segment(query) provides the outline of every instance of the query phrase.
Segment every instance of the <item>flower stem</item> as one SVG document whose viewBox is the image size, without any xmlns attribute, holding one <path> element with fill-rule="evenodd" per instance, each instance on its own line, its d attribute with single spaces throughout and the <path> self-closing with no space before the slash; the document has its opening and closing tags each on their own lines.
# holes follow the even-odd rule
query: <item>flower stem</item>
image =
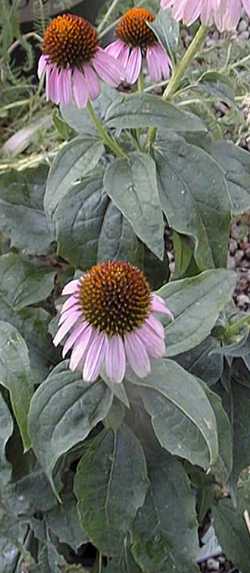
<svg viewBox="0 0 250 573">
<path fill-rule="evenodd" d="M 89 101 L 87 105 L 87 109 L 90 116 L 103 142 L 116 156 L 121 158 L 125 158 L 127 157 L 125 152 L 116 140 L 111 136 L 109 134 L 102 122 L 97 115 L 91 102 Z"/>
<path fill-rule="evenodd" d="M 171 78 L 162 96 L 165 101 L 170 100 L 177 90 L 179 86 L 181 80 L 192 61 L 200 49 L 206 37 L 208 30 L 208 26 L 201 25 L 184 55 L 177 65 Z M 155 128 L 150 128 L 148 134 L 147 143 L 147 147 L 150 148 L 154 142 L 156 137 L 157 129 Z"/>
<path fill-rule="evenodd" d="M 142 69 L 141 71 L 137 81 L 137 92 L 139 93 L 143 93 L 144 89 L 144 75 Z"/>
<path fill-rule="evenodd" d="M 113 0 L 113 1 L 107 11 L 99 25 L 97 29 L 99 33 L 100 32 L 104 29 L 105 26 L 112 14 L 119 2 L 119 0 Z"/>
</svg>

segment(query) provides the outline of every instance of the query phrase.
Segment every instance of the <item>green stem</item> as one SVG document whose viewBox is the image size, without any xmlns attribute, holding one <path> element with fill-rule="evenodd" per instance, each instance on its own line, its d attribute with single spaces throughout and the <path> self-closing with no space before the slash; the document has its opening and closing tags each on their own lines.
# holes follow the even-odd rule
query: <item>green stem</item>
<svg viewBox="0 0 250 573">
<path fill-rule="evenodd" d="M 238 334 L 240 334 L 241 328 L 245 326 L 249 326 L 250 329 L 250 314 L 249 314 L 245 316 L 244 316 L 238 320 L 233 322 L 233 323 L 228 325 L 225 329 L 226 337 L 229 338 L 230 338 Z"/>
<path fill-rule="evenodd" d="M 162 96 L 165 101 L 170 100 L 175 93 L 178 89 L 181 80 L 192 61 L 200 49 L 205 39 L 207 34 L 208 28 L 207 26 L 201 25 L 191 43 L 186 51 L 184 55 L 177 65 L 169 82 Z M 156 128 L 150 128 L 148 134 L 147 143 L 147 147 L 150 149 L 155 140 L 156 136 L 157 130 Z"/>
<path fill-rule="evenodd" d="M 100 32 L 104 29 L 105 26 L 119 2 L 119 0 L 113 0 L 113 1 L 107 11 L 97 29 L 99 33 Z"/>
<path fill-rule="evenodd" d="M 91 102 L 89 100 L 87 107 L 88 112 L 101 138 L 104 144 L 106 144 L 113 153 L 118 157 L 122 158 L 126 158 L 127 157 L 125 152 L 116 140 L 111 136 L 109 134 L 102 122 L 97 115 Z"/>
<path fill-rule="evenodd" d="M 137 89 L 138 93 L 143 93 L 144 89 L 144 76 L 143 71 L 141 71 L 137 82 Z"/>
</svg>

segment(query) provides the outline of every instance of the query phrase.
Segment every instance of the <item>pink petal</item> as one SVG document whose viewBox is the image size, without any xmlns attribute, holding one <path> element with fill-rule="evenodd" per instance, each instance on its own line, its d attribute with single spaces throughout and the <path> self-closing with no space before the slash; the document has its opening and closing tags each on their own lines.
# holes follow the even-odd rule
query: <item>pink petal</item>
<svg viewBox="0 0 250 573">
<path fill-rule="evenodd" d="M 71 317 L 73 318 L 75 316 L 76 318 L 80 318 L 82 315 L 82 311 L 80 310 L 75 310 L 71 308 L 72 309 L 69 309 L 63 313 L 62 312 L 58 325 L 59 323 L 59 326 Z"/>
<path fill-rule="evenodd" d="M 53 340 L 54 345 L 57 346 L 62 341 L 64 337 L 67 333 L 72 327 L 79 319 L 79 315 L 77 313 L 76 317 L 75 315 L 73 315 L 66 320 L 65 321 L 60 327 L 56 335 Z"/>
<path fill-rule="evenodd" d="M 61 309 L 61 314 L 70 308 L 71 308 L 75 306 L 79 305 L 79 299 L 78 299 L 75 295 L 71 296 L 66 300 Z"/>
<path fill-rule="evenodd" d="M 143 326 L 136 331 L 137 334 L 145 346 L 148 353 L 150 357 L 155 358 L 159 358 L 164 356 L 166 352 L 165 342 L 163 338 L 157 335 L 153 329 L 151 328 L 149 324 L 145 323 Z"/>
<path fill-rule="evenodd" d="M 145 323 L 147 323 L 154 332 L 160 337 L 164 339 L 165 335 L 164 328 L 163 326 L 157 318 L 151 313 L 147 319 L 146 319 Z"/>
<path fill-rule="evenodd" d="M 124 71 L 126 69 L 130 53 L 130 49 L 128 45 L 124 42 L 120 40 L 117 40 L 106 47 L 105 50 L 106 52 L 119 61 Z"/>
<path fill-rule="evenodd" d="M 83 379 L 87 382 L 91 382 L 95 381 L 98 377 L 105 357 L 106 343 L 106 336 L 103 332 L 99 333 L 97 331 L 88 349 L 83 370 Z"/>
<path fill-rule="evenodd" d="M 128 362 L 132 369 L 136 374 L 140 378 L 146 377 L 149 373 L 151 368 L 150 365 L 150 361 L 146 349 L 144 345 L 136 333 L 132 333 L 125 335 L 124 339 L 125 345 L 125 349 Z"/>
<path fill-rule="evenodd" d="M 89 98 L 89 96 L 88 85 L 84 76 L 83 72 L 82 72 L 76 68 L 75 69 L 72 76 L 73 88 L 73 94 L 74 100 L 78 108 L 85 108 L 87 105 Z"/>
<path fill-rule="evenodd" d="M 100 78 L 113 87 L 118 87 L 125 78 L 125 72 L 120 63 L 116 60 L 104 50 L 99 47 L 92 61 L 92 65 Z"/>
<path fill-rule="evenodd" d="M 59 81 L 59 72 L 56 66 L 52 65 L 46 68 L 46 94 L 47 100 L 50 100 L 57 104 L 58 104 L 60 100 Z"/>
<path fill-rule="evenodd" d="M 72 100 L 72 73 L 70 69 L 65 69 L 67 70 L 61 70 L 59 77 L 60 102 L 60 103 L 64 105 L 68 105 Z"/>
<path fill-rule="evenodd" d="M 124 345 L 123 341 L 121 337 L 117 335 L 108 338 L 106 351 L 105 358 L 106 372 L 108 377 L 112 382 L 117 383 L 121 383 L 125 375 L 126 365 L 126 359 Z"/>
<path fill-rule="evenodd" d="M 146 51 L 146 57 L 150 79 L 155 82 L 159 82 L 168 78 L 170 74 L 170 70 L 171 64 L 170 60 L 166 52 L 160 44 L 156 44 L 149 47 Z"/>
<path fill-rule="evenodd" d="M 100 83 L 98 78 L 95 72 L 92 67 L 88 64 L 84 64 L 84 76 L 88 86 L 88 91 L 91 99 L 93 100 L 97 98 L 99 96 L 101 89 Z"/>
<path fill-rule="evenodd" d="M 162 314 L 164 314 L 168 316 L 173 320 L 174 319 L 174 315 L 166 305 L 163 299 L 154 293 L 153 292 L 152 297 L 151 310 L 154 312 L 158 312 Z"/>
<path fill-rule="evenodd" d="M 45 55 L 41 55 L 39 59 L 38 66 L 37 75 L 38 73 L 38 75 L 39 80 L 45 71 L 47 64 L 47 57 Z"/>
<path fill-rule="evenodd" d="M 138 47 L 131 49 L 127 65 L 126 74 L 126 79 L 129 84 L 134 84 L 137 80 L 140 74 L 140 73 L 142 66 L 142 56 L 141 49 Z"/>
<path fill-rule="evenodd" d="M 72 294 L 78 292 L 80 284 L 80 283 L 79 279 L 75 279 L 66 284 L 62 291 L 62 295 L 67 295 Z"/>
<path fill-rule="evenodd" d="M 73 348 L 70 360 L 69 367 L 73 372 L 79 365 L 79 364 L 84 358 L 88 349 L 90 343 L 93 338 L 95 332 L 93 328 L 89 323 L 86 328 L 85 328 L 83 332 L 77 340 L 77 341 Z"/>
<path fill-rule="evenodd" d="M 72 347 L 79 337 L 87 327 L 89 323 L 87 321 L 83 321 L 76 327 L 75 327 L 70 335 L 67 339 L 64 345 L 62 354 L 63 358 L 65 357 L 67 353 Z"/>
</svg>

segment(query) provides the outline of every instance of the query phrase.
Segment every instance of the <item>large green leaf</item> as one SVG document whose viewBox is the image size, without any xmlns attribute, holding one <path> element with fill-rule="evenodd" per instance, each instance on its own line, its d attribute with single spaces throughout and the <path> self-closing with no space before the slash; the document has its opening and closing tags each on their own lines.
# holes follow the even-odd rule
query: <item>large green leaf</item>
<svg viewBox="0 0 250 573">
<path fill-rule="evenodd" d="M 132 537 L 133 541 L 132 550 L 136 560 L 143 570 L 150 573 L 194 573 L 198 570 L 195 564 L 198 552 L 198 525 L 196 520 L 195 499 L 182 464 L 166 453 L 150 472 L 150 478 L 151 486 L 146 498 L 144 506 L 139 510 L 133 526 Z"/>
<path fill-rule="evenodd" d="M 11 245 L 20 249 L 25 249 L 28 253 L 35 254 L 42 254 L 47 252 L 52 239 L 51 237 L 43 208 L 43 199 L 48 169 L 42 165 L 37 168 L 27 169 L 20 171 L 9 171 L 0 175 L 0 228 L 11 240 Z"/>
<path fill-rule="evenodd" d="M 218 317 L 220 312 L 231 299 L 236 282 L 236 276 L 234 272 L 223 269 L 207 270 L 196 276 L 169 283 L 163 287 L 158 292 L 166 301 L 174 315 L 174 321 L 167 326 L 167 356 L 173 356 L 185 352 L 195 347 L 203 341 L 210 333 Z"/>
<path fill-rule="evenodd" d="M 232 213 L 235 215 L 246 212 L 250 209 L 250 160 L 249 153 L 243 149 L 228 141 L 220 141 L 209 144 L 208 150 L 224 170 L 232 203 Z"/>
<path fill-rule="evenodd" d="M 89 442 L 78 466 L 75 482 L 75 493 L 79 503 L 78 508 L 82 524 L 92 542 L 104 553 L 109 555 L 120 556 L 123 544 L 138 509 L 143 505 L 148 485 L 146 470 L 146 464 L 142 448 L 136 437 L 128 427 L 122 425 L 116 432 L 111 429 L 104 430 L 93 440 Z"/>
<path fill-rule="evenodd" d="M 137 263 L 143 256 L 143 247 L 139 242 L 129 222 L 124 218 L 122 214 L 111 201 L 110 201 L 106 210 L 99 236 L 97 257 L 98 261 L 111 260 L 126 260 L 132 263 Z"/>
<path fill-rule="evenodd" d="M 249 466 L 250 462 L 250 450 L 249 446 L 250 440 L 250 375 L 248 377 L 245 381 L 246 382 L 243 386 L 244 379 L 242 379 L 242 384 L 238 382 L 232 381 L 231 386 L 230 398 L 229 415 L 232 424 L 233 440 L 233 466 L 232 481 L 236 484 L 241 471 Z"/>
<path fill-rule="evenodd" d="M 76 138 L 67 143 L 57 155 L 52 166 L 48 177 L 46 191 L 44 199 L 45 210 L 49 218 L 52 219 L 55 210 L 63 198 L 75 182 L 83 177 L 93 169 L 95 168 L 104 151 L 103 144 L 94 137 L 88 136 Z"/>
<path fill-rule="evenodd" d="M 9 439 L 13 432 L 14 426 L 11 414 L 7 405 L 1 393 L 0 394 L 0 490 L 1 492 L 3 487 L 10 481 L 12 472 L 11 465 L 6 457 L 6 446 Z"/>
<path fill-rule="evenodd" d="M 24 446 L 27 450 L 30 446 L 30 441 L 27 429 L 27 418 L 30 402 L 33 392 L 33 382 L 27 347 L 22 337 L 15 327 L 10 324 L 0 321 L 0 383 L 7 388 L 10 394 L 11 402 L 16 419 L 22 438 Z"/>
<path fill-rule="evenodd" d="M 224 361 L 222 353 L 220 352 L 221 346 L 219 340 L 218 340 L 212 336 L 208 336 L 199 345 L 188 351 L 182 354 L 179 354 L 176 358 L 179 364 L 182 366 L 192 374 L 205 381 L 207 385 L 211 386 L 217 382 L 221 378 L 223 371 Z"/>
<path fill-rule="evenodd" d="M 216 462 L 218 455 L 217 427 L 214 412 L 204 390 L 197 379 L 172 360 L 158 360 L 153 363 L 151 373 L 144 380 L 129 374 L 129 379 L 140 387 L 140 393 L 146 410 L 151 417 L 155 433 L 161 445 L 171 453 L 189 460 L 193 464 L 207 469 Z"/>
<path fill-rule="evenodd" d="M 90 384 L 84 382 L 79 372 L 73 373 L 67 369 L 67 363 L 61 363 L 55 368 L 41 385 L 35 393 L 31 402 L 29 416 L 29 430 L 33 448 L 40 463 L 48 477 L 54 490 L 53 473 L 56 464 L 62 455 L 84 440 L 93 427 L 107 415 L 112 402 L 112 393 L 104 383 L 100 381 Z"/>
<path fill-rule="evenodd" d="M 61 105 L 60 110 L 63 118 L 68 124 L 77 133 L 83 136 L 90 135 L 99 135 L 90 116 L 87 109 L 78 108 L 75 104 L 69 104 L 67 105 Z M 96 113 L 102 121 L 104 118 L 107 110 L 110 106 L 120 95 L 118 91 L 103 83 L 101 93 L 97 99 L 92 103 Z"/>
<path fill-rule="evenodd" d="M 180 26 L 179 22 L 174 19 L 171 9 L 160 9 L 154 21 L 151 23 L 148 22 L 149 27 L 153 30 L 158 39 L 167 51 L 173 61 L 175 58 L 175 53 L 178 46 Z"/>
<path fill-rule="evenodd" d="M 162 259 L 164 251 L 163 233 L 164 231 L 163 219 L 160 204 L 156 176 L 156 170 L 154 160 L 144 153 L 135 152 L 137 153 L 130 153 L 127 159 L 118 159 L 109 166 L 105 174 L 104 181 L 104 188 L 115 204 L 131 224 L 135 232 L 138 236 L 158 258 Z"/>
<path fill-rule="evenodd" d="M 183 138 L 173 136 L 159 142 L 160 148 L 156 156 L 157 169 L 161 204 L 170 226 L 180 233 L 190 236 L 194 240 L 195 246 L 194 253 L 196 262 L 201 270 L 214 266 L 219 267 L 226 266 L 231 205 L 223 171 L 211 156 L 201 149 L 193 145 L 188 144 Z"/>
<path fill-rule="evenodd" d="M 0 289 L 1 295 L 14 310 L 18 311 L 27 306 L 38 302 L 47 298 L 52 290 L 54 285 L 55 271 L 43 266 L 32 263 L 19 255 L 14 253 L 9 253 L 0 257 Z"/>
<path fill-rule="evenodd" d="M 182 111 L 173 105 L 164 101 L 156 95 L 142 94 L 127 95 L 121 96 L 108 108 L 105 119 L 107 126 L 121 129 L 130 128 L 158 127 L 170 131 L 180 132 L 193 131 L 206 132 L 207 130 L 200 118 L 190 113 Z"/>
<path fill-rule="evenodd" d="M 88 539 L 80 524 L 79 518 L 76 506 L 76 501 L 73 495 L 69 495 L 63 498 L 62 502 L 45 514 L 45 519 L 48 526 L 58 538 L 60 543 L 66 543 L 76 551 L 83 544 L 88 542 Z"/>
</svg>

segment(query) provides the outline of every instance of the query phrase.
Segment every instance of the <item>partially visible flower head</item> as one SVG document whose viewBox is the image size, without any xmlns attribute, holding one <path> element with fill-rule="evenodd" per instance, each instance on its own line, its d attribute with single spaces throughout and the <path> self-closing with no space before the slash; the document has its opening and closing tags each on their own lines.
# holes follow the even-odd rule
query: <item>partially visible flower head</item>
<svg viewBox="0 0 250 573">
<path fill-rule="evenodd" d="M 85 107 L 90 99 L 94 100 L 100 93 L 101 88 L 99 79 L 103 80 L 113 87 L 117 87 L 124 78 L 125 74 L 120 63 L 102 49 L 98 43 L 97 32 L 90 23 L 83 18 L 70 14 L 64 14 L 53 19 L 48 26 L 44 34 L 42 49 L 43 54 L 40 58 L 38 66 L 38 74 L 40 78 L 44 72 L 46 76 L 46 97 L 57 104 L 61 103 L 66 105 L 73 101 L 79 107 Z"/>
<path fill-rule="evenodd" d="M 116 35 L 118 39 L 112 43 L 106 48 L 106 52 L 119 60 L 126 72 L 126 79 L 129 84 L 135 83 L 139 77 L 142 67 L 144 56 L 146 59 L 149 75 L 151 80 L 156 82 L 169 78 L 171 67 L 171 62 L 169 56 L 158 41 L 155 35 L 148 25 L 148 23 L 153 22 L 155 18 L 153 14 L 147 9 L 135 7 L 127 11 L 120 19 L 116 27 Z"/>
<path fill-rule="evenodd" d="M 163 9 L 172 8 L 174 18 L 179 21 L 182 20 L 185 24 L 190 25 L 197 19 L 200 18 L 203 24 L 208 25 L 215 24 L 220 32 L 234 30 L 238 25 L 243 8 L 250 15 L 250 0 L 161 0 L 161 6 Z"/>
<path fill-rule="evenodd" d="M 69 366 L 71 370 L 81 370 L 85 381 L 95 381 L 103 368 L 111 381 L 118 383 L 122 381 L 125 375 L 127 364 L 140 377 L 146 377 L 150 371 L 150 358 L 161 358 L 165 353 L 164 328 L 154 314 L 158 313 L 165 314 L 172 318 L 172 314 L 161 297 L 151 292 L 147 281 L 143 273 L 136 267 L 124 261 L 109 261 L 95 265 L 78 280 L 74 280 L 67 284 L 62 293 L 68 297 L 62 308 L 58 331 L 54 339 L 54 344 L 64 343 L 63 358 L 71 350 L 71 354 Z"/>
</svg>

